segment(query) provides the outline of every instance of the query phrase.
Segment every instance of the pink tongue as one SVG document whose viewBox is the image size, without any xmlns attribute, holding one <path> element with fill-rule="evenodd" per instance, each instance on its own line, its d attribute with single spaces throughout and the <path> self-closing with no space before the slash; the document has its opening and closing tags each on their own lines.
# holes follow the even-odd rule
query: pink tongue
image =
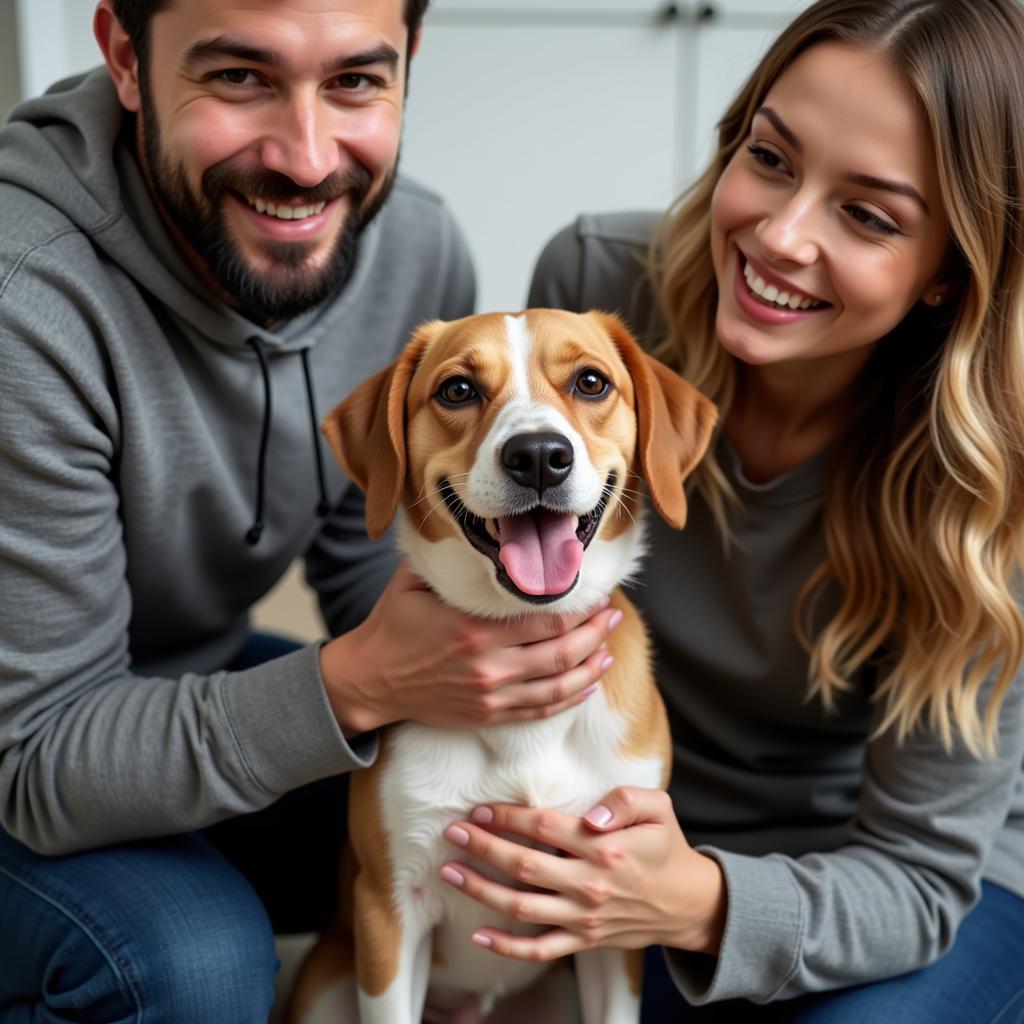
<svg viewBox="0 0 1024 1024">
<path fill-rule="evenodd" d="M 559 595 L 569 589 L 578 574 L 583 552 L 583 545 L 576 536 L 577 516 L 570 514 L 561 514 L 542 509 L 530 514 L 500 518 L 500 561 L 514 584 L 523 592 L 532 595 Z"/>
</svg>

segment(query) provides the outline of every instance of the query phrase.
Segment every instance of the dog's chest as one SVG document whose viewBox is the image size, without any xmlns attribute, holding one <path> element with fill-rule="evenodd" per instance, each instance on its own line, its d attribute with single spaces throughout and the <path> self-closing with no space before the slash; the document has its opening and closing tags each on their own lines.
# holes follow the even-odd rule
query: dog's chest
<svg viewBox="0 0 1024 1024">
<path fill-rule="evenodd" d="M 449 900 L 466 900 L 437 877 L 444 862 L 466 857 L 442 835 L 451 823 L 466 819 L 474 806 L 499 802 L 545 807 L 580 816 L 617 785 L 659 787 L 662 768 L 659 758 L 636 759 L 617 753 L 625 724 L 606 707 L 599 693 L 586 705 L 549 721 L 480 732 L 465 730 L 438 730 L 409 723 L 388 735 L 387 764 L 380 783 L 383 817 L 388 836 L 398 900 L 413 902 L 432 922 L 440 919 Z"/>
</svg>

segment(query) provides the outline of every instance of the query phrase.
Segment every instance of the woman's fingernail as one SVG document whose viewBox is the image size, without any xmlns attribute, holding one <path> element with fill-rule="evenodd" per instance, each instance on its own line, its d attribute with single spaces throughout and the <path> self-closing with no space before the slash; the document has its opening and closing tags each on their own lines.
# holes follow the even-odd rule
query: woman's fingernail
<svg viewBox="0 0 1024 1024">
<path fill-rule="evenodd" d="M 615 629 L 622 621 L 624 616 L 621 610 L 616 609 L 613 613 L 609 620 L 609 624 L 608 626 L 609 632 Z"/>
<path fill-rule="evenodd" d="M 609 606 L 611 602 L 611 595 L 606 595 L 599 603 L 598 609 L 603 610 Z"/>
<path fill-rule="evenodd" d="M 445 865 L 441 870 L 440 875 L 446 881 L 456 886 L 464 886 L 465 879 L 461 872 L 449 865 Z"/>
<path fill-rule="evenodd" d="M 607 671 L 611 666 L 614 662 L 614 656 L 609 655 L 604 658 L 601 666 L 603 671 Z"/>
<path fill-rule="evenodd" d="M 598 684 L 594 683 L 589 686 L 582 692 L 582 696 L 586 697 L 590 695 L 595 692 L 598 688 Z"/>
<path fill-rule="evenodd" d="M 485 934 L 477 933 L 472 934 L 472 941 L 477 944 L 484 947 L 490 947 L 493 943 L 491 938 Z"/>
<path fill-rule="evenodd" d="M 494 819 L 494 812 L 488 807 L 483 806 L 474 809 L 471 815 L 471 820 L 477 824 L 486 825 L 491 823 Z"/>
<path fill-rule="evenodd" d="M 470 839 L 470 835 L 466 830 L 458 826 L 453 826 L 449 827 L 445 834 L 449 840 L 461 846 L 468 846 Z"/>
<path fill-rule="evenodd" d="M 611 810 L 603 805 L 599 805 L 585 815 L 586 820 L 597 827 L 603 826 L 609 822 L 613 816 Z"/>
</svg>

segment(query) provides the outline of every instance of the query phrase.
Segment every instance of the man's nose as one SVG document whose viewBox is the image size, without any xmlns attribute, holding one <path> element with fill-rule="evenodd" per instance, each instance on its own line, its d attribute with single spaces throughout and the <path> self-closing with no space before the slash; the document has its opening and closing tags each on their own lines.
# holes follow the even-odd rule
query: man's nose
<svg viewBox="0 0 1024 1024">
<path fill-rule="evenodd" d="M 756 233 L 765 257 L 788 261 L 802 265 L 812 265 L 820 256 L 821 231 L 820 214 L 816 205 L 810 198 L 798 193 L 767 213 L 758 225 Z"/>
<path fill-rule="evenodd" d="M 337 114 L 331 111 L 318 95 L 303 92 L 290 96 L 274 110 L 261 146 L 261 158 L 264 166 L 286 176 L 301 187 L 312 188 L 339 169 L 341 159 L 335 121 Z"/>
</svg>

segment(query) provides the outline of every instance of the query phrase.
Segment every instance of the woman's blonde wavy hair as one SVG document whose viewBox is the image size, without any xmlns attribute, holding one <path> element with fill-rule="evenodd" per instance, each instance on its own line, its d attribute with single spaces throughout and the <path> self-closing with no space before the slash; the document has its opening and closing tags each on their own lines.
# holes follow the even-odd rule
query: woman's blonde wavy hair
<svg viewBox="0 0 1024 1024">
<path fill-rule="evenodd" d="M 794 611 L 797 632 L 810 654 L 809 689 L 830 711 L 859 671 L 872 666 L 877 672 L 875 699 L 885 703 L 879 732 L 895 727 L 901 743 L 915 727 L 928 726 L 950 750 L 956 730 L 975 757 L 994 753 L 1000 707 L 1024 653 L 1024 618 L 1016 600 L 1024 527 L 1024 9 L 1015 0 L 821 0 L 798 17 L 774 44 L 719 123 L 718 150 L 707 170 L 664 216 L 652 247 L 652 265 L 667 336 L 658 354 L 718 404 L 723 422 L 735 392 L 735 364 L 715 338 L 717 290 L 710 254 L 710 201 L 720 174 L 749 133 L 751 120 L 775 80 L 807 47 L 828 40 L 870 47 L 901 73 L 929 121 L 944 205 L 951 227 L 949 270 L 954 300 L 936 309 L 920 303 L 877 345 L 862 378 L 859 410 L 832 448 L 824 500 L 827 556 L 803 586 Z M 694 481 L 713 511 L 724 539 L 735 497 L 711 451 Z M 838 609 L 825 621 L 823 597 L 838 584 Z M 994 679 L 983 708 L 979 696 L 988 677 Z"/>
</svg>

